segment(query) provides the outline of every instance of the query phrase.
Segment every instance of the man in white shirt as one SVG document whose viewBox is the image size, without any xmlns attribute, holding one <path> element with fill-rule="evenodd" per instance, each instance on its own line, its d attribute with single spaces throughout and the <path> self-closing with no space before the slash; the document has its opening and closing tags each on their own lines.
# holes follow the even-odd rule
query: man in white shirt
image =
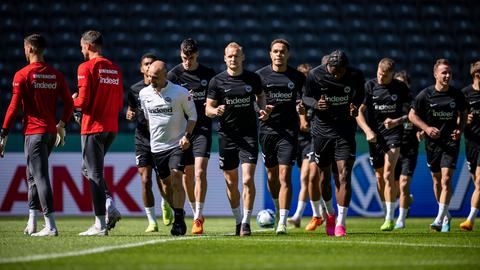
<svg viewBox="0 0 480 270">
<path fill-rule="evenodd" d="M 190 138 L 196 122 L 197 116 L 193 100 L 187 89 L 169 82 L 166 78 L 167 72 L 166 64 L 161 61 L 155 61 L 150 66 L 147 72 L 151 84 L 140 91 L 139 96 L 142 110 L 149 125 L 151 150 L 153 155 L 154 163 L 160 178 L 166 183 L 166 186 L 171 186 L 171 189 L 166 190 L 166 194 L 171 197 L 175 214 L 175 218 L 171 231 L 171 235 L 184 235 L 186 232 L 186 225 L 184 219 L 185 214 L 183 207 L 185 200 L 185 193 L 182 186 L 182 176 L 184 168 L 184 159 L 186 154 L 191 152 L 185 151 L 190 145 Z"/>
</svg>

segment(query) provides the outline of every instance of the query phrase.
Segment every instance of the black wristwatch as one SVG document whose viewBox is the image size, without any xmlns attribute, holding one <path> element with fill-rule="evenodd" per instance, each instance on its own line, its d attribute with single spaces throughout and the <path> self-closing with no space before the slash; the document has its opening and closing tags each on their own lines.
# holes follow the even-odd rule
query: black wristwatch
<svg viewBox="0 0 480 270">
<path fill-rule="evenodd" d="M 186 137 L 189 141 L 191 139 L 192 135 L 191 133 L 185 132 L 184 137 L 185 135 L 185 139 Z"/>
</svg>

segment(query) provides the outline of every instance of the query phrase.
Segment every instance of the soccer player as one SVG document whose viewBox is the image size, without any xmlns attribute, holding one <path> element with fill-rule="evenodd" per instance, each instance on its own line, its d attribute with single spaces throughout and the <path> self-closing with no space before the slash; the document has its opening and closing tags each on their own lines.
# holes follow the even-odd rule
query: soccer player
<svg viewBox="0 0 480 270">
<path fill-rule="evenodd" d="M 470 72 L 473 78 L 473 83 L 462 90 L 467 100 L 467 106 L 468 116 L 464 134 L 465 138 L 465 142 L 466 156 L 469 168 L 475 187 L 471 200 L 471 210 L 469 215 L 465 221 L 460 224 L 460 228 L 463 230 L 470 231 L 473 229 L 475 219 L 477 215 L 480 204 L 480 164 L 478 155 L 480 150 L 480 61 L 478 61 L 471 65 Z"/>
<path fill-rule="evenodd" d="M 131 86 L 128 96 L 128 108 L 126 114 L 126 119 L 132 121 L 136 118 L 137 125 L 135 131 L 135 145 L 136 163 L 141 176 L 142 186 L 142 197 L 147 217 L 149 224 L 145 232 L 154 232 L 158 231 L 158 226 L 155 214 L 155 202 L 152 190 L 152 169 L 154 166 L 153 157 L 150 148 L 150 135 L 147 122 L 140 105 L 139 92 L 150 84 L 147 73 L 148 68 L 153 61 L 158 60 L 154 54 L 148 53 L 141 56 L 140 71 L 143 75 L 143 79 Z M 162 201 L 163 223 L 167 226 L 173 222 L 173 217 L 172 210 L 166 199 L 165 187 L 160 178 L 156 175 L 157 184 L 162 196 Z"/>
<path fill-rule="evenodd" d="M 377 186 L 380 197 L 384 199 L 386 207 L 385 223 L 379 228 L 383 231 L 390 231 L 394 229 L 394 218 L 396 195 L 394 186 L 395 184 L 394 173 L 396 164 L 399 156 L 403 130 L 403 123 L 406 119 L 411 101 L 409 90 L 405 84 L 393 78 L 395 70 L 395 64 L 393 60 L 389 58 L 384 58 L 378 63 L 377 73 L 377 77 L 368 81 L 365 85 L 365 99 L 360 107 L 357 122 L 360 128 L 364 131 L 370 150 L 370 160 L 377 177 Z"/>
<path fill-rule="evenodd" d="M 364 98 L 364 79 L 361 71 L 348 66 L 348 59 L 344 51 L 334 50 L 329 56 L 326 64 L 318 66 L 309 73 L 307 77 L 304 97 L 303 99 L 305 104 L 315 109 L 312 130 L 315 160 L 320 172 L 320 184 L 321 194 L 324 199 L 327 213 L 326 224 L 326 235 L 346 236 L 346 230 L 345 221 L 351 197 L 351 173 L 355 158 L 356 145 L 355 138 L 356 123 L 355 118 L 358 113 L 358 107 Z M 333 159 L 336 163 L 338 172 L 338 179 L 335 179 L 335 185 L 338 213 L 338 218 L 335 222 L 335 211 L 332 205 L 331 180 L 331 165 Z"/>
<path fill-rule="evenodd" d="M 224 59 L 227 69 L 213 77 L 209 84 L 206 107 L 206 116 L 219 118 L 219 164 L 224 173 L 225 180 L 227 185 L 227 195 L 234 215 L 236 219 L 236 235 L 245 236 L 251 235 L 250 222 L 255 196 L 254 173 L 258 157 L 257 110 L 260 121 L 268 120 L 270 109 L 266 108 L 265 101 L 265 96 L 262 89 L 261 80 L 258 75 L 243 68 L 243 62 L 245 58 L 242 47 L 238 43 L 232 42 L 226 46 L 224 53 Z M 238 167 L 240 162 L 242 166 L 243 196 L 243 219 L 240 208 L 240 194 L 238 188 Z M 255 99 L 258 106 L 254 106 Z"/>
<path fill-rule="evenodd" d="M 166 194 L 171 197 L 175 215 L 173 224 L 171 230 L 171 234 L 175 236 L 181 235 L 185 235 L 187 228 L 184 219 L 185 213 L 183 208 L 185 200 L 185 192 L 182 185 L 182 176 L 184 168 L 184 159 L 192 157 L 187 157 L 183 152 L 190 147 L 190 142 L 197 117 L 194 103 L 188 90 L 167 80 L 167 68 L 164 62 L 157 60 L 152 63 L 147 71 L 151 84 L 145 88 L 141 90 L 139 95 L 141 103 L 141 107 L 148 123 L 150 134 L 150 144 L 156 169 L 159 176 L 166 185 L 171 185 L 171 194 Z M 190 150 L 185 153 L 192 154 Z"/>
<path fill-rule="evenodd" d="M 413 196 L 410 192 L 410 182 L 416 167 L 418 154 L 419 141 L 422 141 L 422 136 L 416 127 L 407 118 L 403 123 L 403 132 L 400 150 L 400 154 L 395 169 L 395 182 L 396 186 L 395 189 L 399 192 L 396 192 L 399 198 L 399 215 L 395 225 L 395 229 L 401 229 L 405 228 L 405 221 L 412 203 L 413 203 Z M 394 78 L 405 83 L 408 88 L 410 89 L 410 79 L 406 71 L 400 71 L 395 73 Z"/>
<path fill-rule="evenodd" d="M 102 55 L 103 36 L 99 31 L 89 30 L 82 34 L 80 41 L 81 51 L 86 61 L 78 67 L 78 85 L 79 91 L 73 95 L 74 99 L 74 107 L 81 110 L 83 114 L 81 128 L 82 151 L 84 172 L 90 183 L 90 188 L 95 214 L 95 223 L 87 230 L 78 235 L 84 236 L 108 236 L 108 229 L 114 227 L 116 222 L 120 219 L 120 214 L 113 204 L 107 204 L 107 188 L 104 177 L 104 157 L 112 143 L 118 131 L 118 115 L 123 107 L 123 84 L 122 73 L 119 67 Z"/>
<path fill-rule="evenodd" d="M 4 157 L 9 130 L 13 124 L 21 105 L 23 113 L 23 132 L 25 136 L 24 148 L 27 161 L 27 174 L 29 210 L 29 220 L 23 233 L 33 236 L 57 236 L 58 232 L 55 221 L 53 198 L 50 182 L 48 159 L 54 145 L 63 147 L 65 135 L 65 125 L 71 117 L 73 112 L 73 103 L 68 86 L 62 73 L 45 63 L 44 56 L 44 51 L 47 46 L 46 38 L 39 34 L 31 34 L 24 39 L 24 50 L 28 65 L 16 72 L 13 82 L 13 93 L 0 134 L 0 158 Z M 61 119 L 55 126 L 57 102 L 59 98 L 63 101 L 64 107 Z M 45 227 L 37 233 L 37 224 L 36 217 L 40 208 L 43 213 L 45 222 Z"/>
<path fill-rule="evenodd" d="M 199 52 L 198 43 L 194 40 L 190 38 L 183 40 L 180 46 L 180 56 L 183 62 L 168 72 L 167 79 L 173 83 L 178 84 L 188 89 L 193 97 L 197 114 L 197 121 L 190 140 L 191 148 L 187 151 L 193 151 L 192 159 L 185 159 L 185 168 L 183 178 L 183 183 L 194 217 L 191 234 L 202 234 L 204 221 L 203 212 L 207 187 L 207 181 L 206 176 L 212 141 L 212 120 L 205 115 L 206 94 L 208 89 L 208 83 L 215 74 L 214 70 L 203 65 L 198 62 Z"/>
<path fill-rule="evenodd" d="M 302 91 L 305 80 L 305 76 L 300 72 L 288 65 L 290 45 L 286 39 L 276 39 L 271 42 L 270 49 L 270 56 L 272 64 L 264 67 L 256 72 L 261 78 L 262 85 L 266 98 L 267 105 L 271 106 L 272 110 L 268 120 L 260 122 L 259 133 L 259 137 L 265 166 L 267 170 L 268 183 L 268 188 L 275 204 L 276 210 L 279 214 L 278 225 L 276 229 L 276 234 L 286 234 L 286 221 L 289 211 L 291 202 L 292 190 L 291 178 L 292 166 L 295 161 L 297 145 L 299 125 L 298 115 L 296 109 L 296 102 L 301 99 Z"/>
<path fill-rule="evenodd" d="M 435 231 L 450 232 L 450 227 L 451 217 L 448 211 L 448 207 L 452 194 L 452 183 L 451 179 L 455 169 L 458 156 L 461 133 L 463 132 L 466 120 L 466 110 L 465 97 L 461 91 L 450 85 L 452 77 L 452 72 L 448 60 L 444 59 L 438 59 L 435 64 L 433 69 L 435 80 L 435 84 L 426 88 L 419 93 L 409 114 L 409 120 L 424 132 L 426 136 L 425 140 L 425 145 L 428 165 L 432 174 L 434 194 L 439 205 L 438 213 L 430 228 Z"/>
</svg>

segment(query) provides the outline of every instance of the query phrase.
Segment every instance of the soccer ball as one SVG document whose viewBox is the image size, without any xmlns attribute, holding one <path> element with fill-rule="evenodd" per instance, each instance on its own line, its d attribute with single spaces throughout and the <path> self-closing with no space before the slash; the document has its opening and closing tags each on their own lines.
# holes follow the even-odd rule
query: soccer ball
<svg viewBox="0 0 480 270">
<path fill-rule="evenodd" d="M 257 221 L 257 225 L 262 228 L 273 228 L 275 221 L 275 214 L 273 210 L 269 209 L 265 209 L 258 212 L 256 220 Z"/>
</svg>

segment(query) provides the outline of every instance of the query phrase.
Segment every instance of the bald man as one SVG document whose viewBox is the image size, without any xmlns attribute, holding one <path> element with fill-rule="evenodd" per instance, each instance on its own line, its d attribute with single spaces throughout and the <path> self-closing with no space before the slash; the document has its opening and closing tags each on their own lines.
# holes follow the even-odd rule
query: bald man
<svg viewBox="0 0 480 270">
<path fill-rule="evenodd" d="M 150 145 L 155 167 L 160 178 L 169 187 L 166 191 L 167 199 L 171 204 L 174 209 L 175 215 L 171 233 L 173 236 L 185 235 L 187 229 L 184 219 L 185 213 L 183 207 L 185 200 L 185 193 L 182 184 L 182 179 L 184 168 L 184 160 L 187 155 L 192 155 L 192 151 L 186 151 L 190 146 L 190 139 L 197 119 L 197 115 L 194 102 L 187 89 L 178 85 L 174 84 L 167 80 L 167 69 L 165 63 L 157 60 L 151 64 L 147 72 L 151 84 L 140 91 L 139 96 L 141 107 L 144 112 L 145 118 L 149 125 L 150 139 Z"/>
</svg>

